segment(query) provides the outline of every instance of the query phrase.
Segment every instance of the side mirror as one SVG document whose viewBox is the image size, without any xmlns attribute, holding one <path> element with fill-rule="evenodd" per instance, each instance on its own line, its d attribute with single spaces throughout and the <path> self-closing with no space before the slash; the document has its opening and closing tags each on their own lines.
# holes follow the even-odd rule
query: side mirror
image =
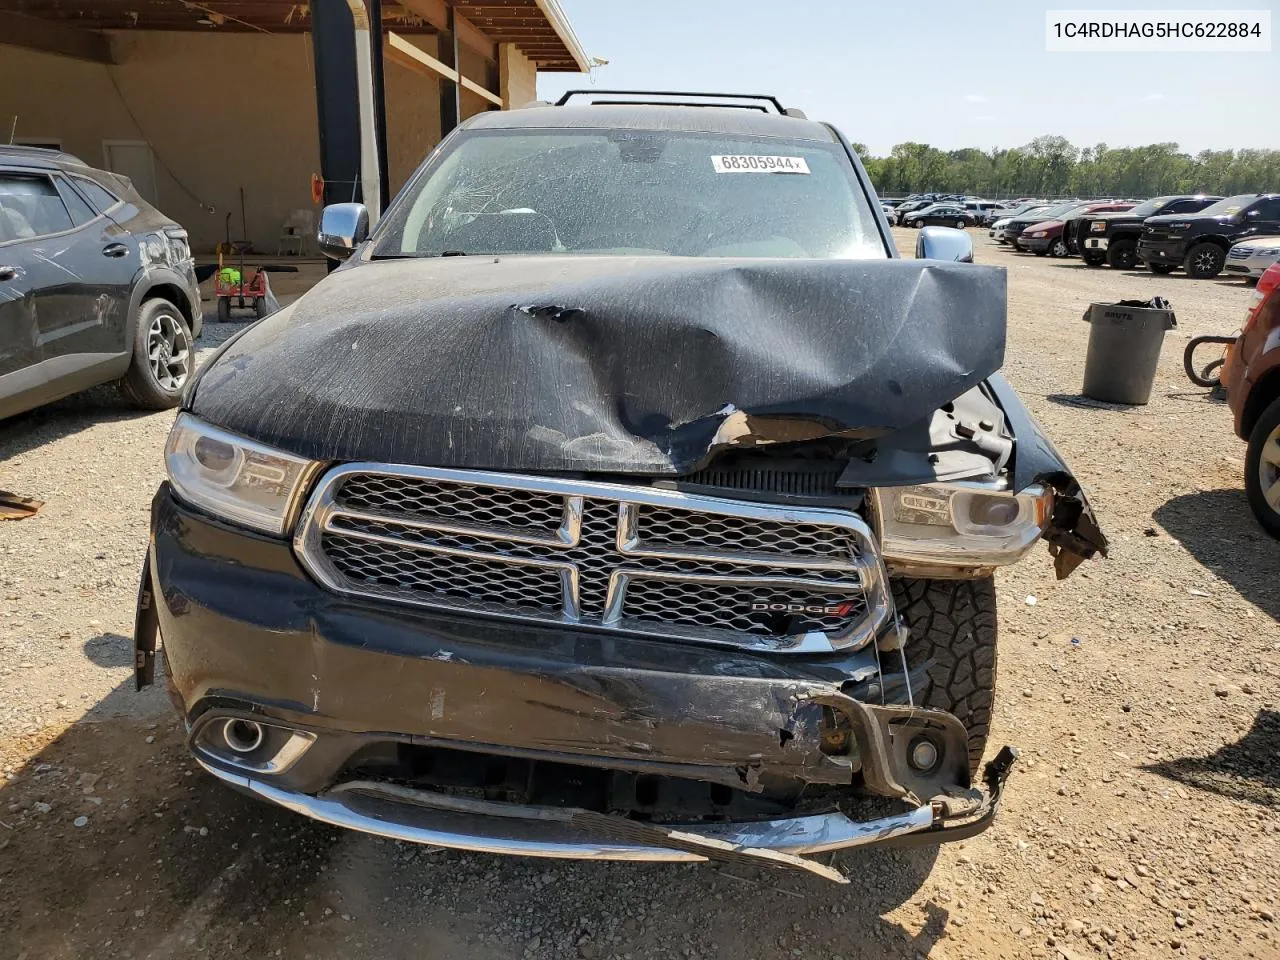
<svg viewBox="0 0 1280 960">
<path fill-rule="evenodd" d="M 323 209 L 317 236 L 318 248 L 328 257 L 335 260 L 345 260 L 367 238 L 369 231 L 369 215 L 365 205 L 358 203 L 340 203 L 328 205 Z"/>
<path fill-rule="evenodd" d="M 968 233 L 962 230 L 945 227 L 929 226 L 921 229 L 916 245 L 915 252 L 916 259 L 945 260 L 972 263 L 974 258 L 972 240 Z"/>
</svg>

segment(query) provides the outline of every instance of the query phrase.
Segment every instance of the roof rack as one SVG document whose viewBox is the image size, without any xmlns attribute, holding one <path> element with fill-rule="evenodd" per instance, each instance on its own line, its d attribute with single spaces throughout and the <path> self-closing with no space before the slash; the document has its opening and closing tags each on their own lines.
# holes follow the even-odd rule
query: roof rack
<svg viewBox="0 0 1280 960">
<path fill-rule="evenodd" d="M 566 91 L 554 105 L 563 106 L 576 97 L 588 97 L 593 105 L 642 105 L 739 108 L 768 112 L 767 104 L 772 106 L 779 115 L 805 118 L 804 112 L 794 108 L 785 108 L 776 97 L 769 95 L 758 95 L 680 91 L 621 90 L 592 90 L 577 89 Z M 700 98 L 694 101 L 679 101 L 668 99 L 646 99 L 655 98 Z M 622 100 L 610 99 L 600 99 L 601 96 L 627 98 Z M 739 103 L 726 101 L 760 101 L 757 103 Z"/>
</svg>

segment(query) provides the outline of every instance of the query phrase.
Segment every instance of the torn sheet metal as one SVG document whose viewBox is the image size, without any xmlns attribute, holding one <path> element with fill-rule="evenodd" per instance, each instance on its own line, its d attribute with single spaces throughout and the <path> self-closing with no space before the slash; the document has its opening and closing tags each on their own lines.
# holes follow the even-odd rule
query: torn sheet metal
<svg viewBox="0 0 1280 960">
<path fill-rule="evenodd" d="M 348 267 L 280 313 L 251 328 L 206 368 L 188 399 L 192 412 L 234 432 L 316 459 L 369 460 L 488 469 L 680 475 L 695 470 L 719 450 L 835 435 L 868 439 L 919 421 L 995 372 L 1003 361 L 1006 322 L 1004 270 L 965 264 L 895 260 L 839 261 L 589 257 L 455 258 L 382 261 Z"/>
<path fill-rule="evenodd" d="M 1058 579 L 1066 579 L 1084 560 L 1100 555 L 1105 558 L 1108 554 L 1108 540 L 1101 530 L 1085 492 L 1048 436 L 1022 403 L 1009 383 L 1000 373 L 989 377 L 987 386 L 1008 419 L 1009 428 L 1016 440 L 1011 487 L 1019 491 L 1037 482 L 1054 489 L 1055 497 L 1053 515 L 1042 537 L 1049 543 Z"/>
</svg>

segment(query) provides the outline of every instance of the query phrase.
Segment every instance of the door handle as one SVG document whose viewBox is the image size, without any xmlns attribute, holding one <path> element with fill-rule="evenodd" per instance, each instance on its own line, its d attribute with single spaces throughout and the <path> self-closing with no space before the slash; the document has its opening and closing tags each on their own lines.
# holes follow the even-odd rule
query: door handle
<svg viewBox="0 0 1280 960">
<path fill-rule="evenodd" d="M 121 243 L 111 243 L 104 247 L 102 251 L 103 255 L 109 257 L 117 258 L 126 256 L 129 251 L 127 246 Z"/>
<path fill-rule="evenodd" d="M 6 281 L 14 279 L 17 275 L 17 268 L 7 265 L 0 265 L 0 281 Z"/>
</svg>

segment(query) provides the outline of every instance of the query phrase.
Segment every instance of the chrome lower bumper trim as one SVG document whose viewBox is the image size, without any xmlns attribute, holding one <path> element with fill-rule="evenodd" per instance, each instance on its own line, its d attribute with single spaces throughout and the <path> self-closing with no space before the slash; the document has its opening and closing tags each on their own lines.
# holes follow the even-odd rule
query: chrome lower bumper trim
<svg viewBox="0 0 1280 960">
<path fill-rule="evenodd" d="M 488 853 L 552 858 L 631 861 L 700 862 L 712 859 L 757 859 L 808 870 L 838 882 L 848 882 L 840 873 L 801 856 L 885 842 L 906 835 L 928 831 L 935 826 L 936 813 L 929 804 L 904 813 L 863 822 L 853 821 L 839 812 L 766 821 L 660 828 L 643 824 L 682 846 L 667 847 L 592 835 L 590 829 L 569 822 L 572 812 L 469 800 L 437 807 L 430 793 L 400 787 L 370 785 L 370 792 L 342 787 L 314 796 L 282 790 L 264 781 L 219 768 L 196 756 L 196 760 L 210 773 L 233 786 L 320 822 L 382 837 L 433 846 Z M 632 822 L 618 819 L 623 826 Z"/>
</svg>

